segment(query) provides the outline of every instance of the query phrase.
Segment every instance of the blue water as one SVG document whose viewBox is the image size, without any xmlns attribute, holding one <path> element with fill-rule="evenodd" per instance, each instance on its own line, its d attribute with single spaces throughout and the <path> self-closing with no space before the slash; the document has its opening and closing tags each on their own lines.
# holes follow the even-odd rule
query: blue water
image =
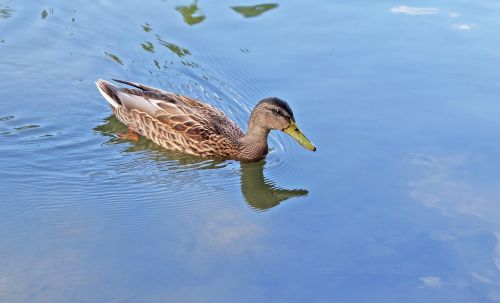
<svg viewBox="0 0 500 303">
<path fill-rule="evenodd" d="M 137 1 L 0 1 L 0 302 L 470 302 L 500 302 L 500 58 L 499 1 L 432 1 L 399 3 L 392 1 L 281 1 L 267 4 L 236 1 Z M 261 98 L 276 95 L 288 101 L 302 130 L 319 149 L 315 153 L 305 150 L 284 134 L 274 133 L 270 139 L 271 151 L 265 162 L 244 165 L 234 161 L 204 160 L 160 149 L 144 138 L 137 142 L 117 139 L 114 134 L 127 129 L 115 119 L 93 83 L 97 78 L 116 78 L 139 82 L 194 97 L 219 107 L 244 128 L 250 111 Z"/>
</svg>

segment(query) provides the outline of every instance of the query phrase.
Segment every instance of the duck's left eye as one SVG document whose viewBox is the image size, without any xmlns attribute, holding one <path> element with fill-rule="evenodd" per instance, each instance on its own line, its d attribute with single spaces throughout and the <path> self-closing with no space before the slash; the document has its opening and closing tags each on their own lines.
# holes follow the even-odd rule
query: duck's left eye
<svg viewBox="0 0 500 303">
<path fill-rule="evenodd" d="M 284 116 L 283 112 L 277 109 L 272 109 L 273 113 L 278 116 Z"/>
</svg>

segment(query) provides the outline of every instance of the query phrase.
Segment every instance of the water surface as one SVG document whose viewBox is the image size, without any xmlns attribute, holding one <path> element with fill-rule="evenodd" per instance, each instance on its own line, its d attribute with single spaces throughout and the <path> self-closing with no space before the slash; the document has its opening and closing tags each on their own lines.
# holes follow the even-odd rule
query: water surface
<svg viewBox="0 0 500 303">
<path fill-rule="evenodd" d="M 499 206 L 500 104 L 500 39 L 497 34 L 499 2 L 483 0 L 474 2 L 431 1 L 410 3 L 361 1 L 350 3 L 339 1 L 277 1 L 270 3 L 216 1 L 85 2 L 0 0 L 0 262 L 0 302 L 500 302 L 500 215 Z M 201 159 L 160 149 L 144 138 L 136 142 L 118 139 L 113 135 L 124 130 L 95 88 L 94 80 L 117 78 L 148 84 L 203 100 L 222 109 L 245 129 L 251 107 L 266 96 L 278 96 L 290 102 L 301 130 L 319 147 L 316 153 L 307 152 L 284 134 L 274 133 L 270 139 L 271 152 L 265 161 L 251 164 Z"/>
</svg>

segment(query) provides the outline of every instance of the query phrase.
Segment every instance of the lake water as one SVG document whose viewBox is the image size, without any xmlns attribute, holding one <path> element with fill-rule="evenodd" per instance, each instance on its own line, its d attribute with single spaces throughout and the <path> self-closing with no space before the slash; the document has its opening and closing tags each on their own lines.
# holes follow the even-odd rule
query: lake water
<svg viewBox="0 0 500 303">
<path fill-rule="evenodd" d="M 267 4 L 241 1 L 46 1 L 0 0 L 0 302 L 470 302 L 500 302 L 500 69 L 499 2 L 490 0 L 470 1 L 281 1 Z M 113 134 L 127 129 L 115 119 L 93 83 L 98 78 L 136 81 L 204 100 L 222 109 L 245 129 L 250 109 L 262 98 L 276 95 L 290 102 L 301 130 L 319 147 L 316 153 L 305 150 L 284 134 L 274 133 L 270 139 L 272 150 L 264 162 L 243 165 L 234 161 L 210 161 L 162 150 L 143 138 L 137 142 L 117 139 Z"/>
</svg>

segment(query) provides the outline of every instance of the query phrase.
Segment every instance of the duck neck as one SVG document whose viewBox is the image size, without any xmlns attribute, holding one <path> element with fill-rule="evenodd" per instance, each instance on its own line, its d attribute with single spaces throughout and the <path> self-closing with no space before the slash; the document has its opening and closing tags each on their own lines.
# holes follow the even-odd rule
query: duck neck
<svg viewBox="0 0 500 303">
<path fill-rule="evenodd" d="M 267 139 L 270 129 L 263 127 L 258 123 L 253 114 L 250 119 L 247 133 L 241 140 L 243 146 L 242 150 L 242 154 L 244 158 L 250 161 L 262 159 L 266 155 L 268 151 Z"/>
</svg>

